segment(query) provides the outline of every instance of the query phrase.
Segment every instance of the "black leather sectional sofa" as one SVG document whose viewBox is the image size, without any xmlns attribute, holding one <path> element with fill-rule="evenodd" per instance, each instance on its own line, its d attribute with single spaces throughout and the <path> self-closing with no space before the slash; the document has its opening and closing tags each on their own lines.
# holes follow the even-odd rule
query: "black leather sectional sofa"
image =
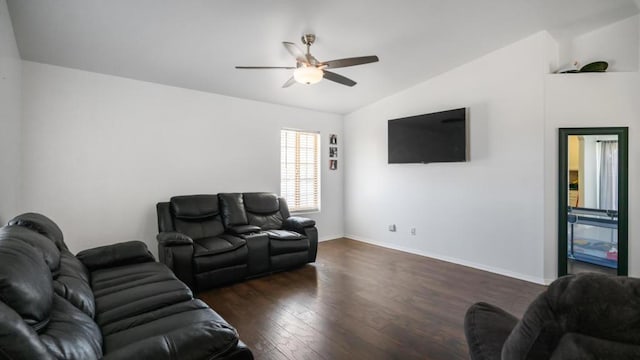
<svg viewBox="0 0 640 360">
<path fill-rule="evenodd" d="M 29 213 L 14 218 L 7 226 L 0 228 L 0 359 L 75 359 L 82 360 L 101 359 L 253 359 L 250 350 L 239 340 L 236 330 L 203 302 L 193 298 L 191 290 L 183 283 L 163 264 L 156 262 L 143 242 L 133 241 L 86 250 L 75 256 L 68 250 L 59 227 L 49 219 L 39 214 Z"/>
<path fill-rule="evenodd" d="M 167 202 L 157 203 L 158 227 L 160 232 L 157 237 L 160 261 L 167 265 L 184 282 L 196 291 L 206 290 L 213 287 L 302 265 L 316 260 L 318 235 L 314 220 L 301 217 L 290 216 L 286 200 L 272 193 L 226 193 L 206 195 L 174 196 Z"/>
</svg>

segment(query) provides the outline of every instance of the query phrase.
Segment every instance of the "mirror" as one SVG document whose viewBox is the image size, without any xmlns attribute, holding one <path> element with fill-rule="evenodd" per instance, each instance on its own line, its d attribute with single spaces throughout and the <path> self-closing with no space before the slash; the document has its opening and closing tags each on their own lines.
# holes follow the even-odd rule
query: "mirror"
<svg viewBox="0 0 640 360">
<path fill-rule="evenodd" d="M 583 272 L 597 272 L 615 275 L 627 275 L 628 259 L 628 177 L 628 128 L 624 127 L 614 128 L 559 128 L 559 173 L 558 276 Z"/>
</svg>

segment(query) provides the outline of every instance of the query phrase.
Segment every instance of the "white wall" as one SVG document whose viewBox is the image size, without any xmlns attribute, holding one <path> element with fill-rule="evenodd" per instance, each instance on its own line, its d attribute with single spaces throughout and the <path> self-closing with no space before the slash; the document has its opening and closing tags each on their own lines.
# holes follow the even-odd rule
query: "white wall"
<svg viewBox="0 0 640 360">
<path fill-rule="evenodd" d="M 543 282 L 544 188 L 543 178 L 544 160 L 542 146 L 544 139 L 544 75 L 557 66 L 557 44 L 546 32 L 541 32 L 444 74 L 347 115 L 344 124 L 346 164 L 345 181 L 345 232 L 348 237 L 451 261 L 538 282 Z M 387 165 L 387 119 L 467 106 L 470 125 L 471 161 L 464 163 L 413 165 Z M 397 233 L 386 231 L 389 224 L 397 224 Z M 411 227 L 418 228 L 416 237 L 408 234 Z"/>
<path fill-rule="evenodd" d="M 20 158 L 21 94 L 21 62 L 15 39 L 11 22 L 5 0 L 0 0 L 0 129 L 0 224 L 6 223 L 16 213 L 20 199 Z"/>
<path fill-rule="evenodd" d="M 155 205 L 157 201 L 166 201 L 173 195 L 204 193 L 255 191 L 280 191 L 280 129 L 286 127 L 322 131 L 322 212 L 308 215 L 316 219 L 321 239 L 343 236 L 342 170 L 328 171 L 328 133 L 342 134 L 342 116 L 269 104 L 30 62 L 23 62 L 23 83 L 25 96 L 23 100 L 23 211 L 37 211 L 52 217 L 63 229 L 68 244 L 74 252 L 94 246 L 132 239 L 144 240 L 155 253 L 157 228 Z"/>
<path fill-rule="evenodd" d="M 557 264 L 557 175 L 558 128 L 571 127 L 629 126 L 629 275 L 640 276 L 640 223 L 635 221 L 640 213 L 640 191 L 636 184 L 640 183 L 640 166 L 638 162 L 640 152 L 640 73 L 605 73 L 603 74 L 586 74 L 548 75 L 545 80 L 546 105 L 545 126 L 545 237 L 545 278 L 549 280 L 556 278 Z"/>
<path fill-rule="evenodd" d="M 629 72 L 638 71 L 640 58 L 640 15 L 636 15 L 623 20 L 579 36 L 564 43 L 560 52 L 560 63 L 565 67 L 577 60 L 582 66 L 594 61 L 606 61 L 610 64 L 608 71 L 613 72 Z"/>
</svg>

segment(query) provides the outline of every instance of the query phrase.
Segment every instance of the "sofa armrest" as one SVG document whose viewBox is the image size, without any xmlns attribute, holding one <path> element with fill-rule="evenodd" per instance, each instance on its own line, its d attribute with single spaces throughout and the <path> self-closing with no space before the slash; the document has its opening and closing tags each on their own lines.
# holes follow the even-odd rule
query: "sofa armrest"
<svg viewBox="0 0 640 360">
<path fill-rule="evenodd" d="M 142 241 L 128 241 L 81 251 L 76 256 L 89 270 L 93 271 L 98 269 L 147 262 L 152 262 L 156 260 Z"/>
<path fill-rule="evenodd" d="M 192 261 L 194 252 L 193 241 L 190 237 L 182 233 L 176 232 L 162 232 L 157 235 L 158 247 L 158 253 L 159 261 L 171 269 L 175 275 L 195 292 L 197 290 L 195 284 Z"/>
<path fill-rule="evenodd" d="M 304 229 L 310 227 L 315 227 L 316 221 L 311 219 L 302 217 L 293 216 L 286 219 L 283 223 L 283 229 L 297 232 L 303 234 L 305 233 Z"/>
<path fill-rule="evenodd" d="M 157 235 L 157 239 L 158 243 L 164 246 L 171 246 L 192 245 L 194 241 L 188 236 L 184 234 L 177 232 L 162 232 Z"/>
<path fill-rule="evenodd" d="M 253 360 L 254 358 L 252 353 L 248 346 L 240 340 L 238 343 L 237 347 L 225 356 L 225 360 Z"/>
<path fill-rule="evenodd" d="M 251 233 L 260 232 L 261 230 L 262 229 L 258 226 L 252 225 L 238 225 L 240 226 L 235 226 L 228 228 L 229 232 L 235 235 L 243 235 Z"/>
<path fill-rule="evenodd" d="M 480 302 L 473 305 L 467 310 L 464 321 L 464 329 L 469 349 L 470 358 L 473 360 L 483 360 L 500 359 L 503 345 L 518 321 L 516 317 L 497 307 L 489 304 Z"/>
<path fill-rule="evenodd" d="M 168 360 L 185 358 L 194 359 L 214 359 L 223 358 L 228 354 L 233 354 L 237 349 L 239 340 L 236 330 L 223 323 L 209 321 L 211 322 L 199 322 L 189 326 L 176 329 L 170 332 L 132 343 L 107 354 L 103 358 L 103 360 L 147 359 Z M 249 360 L 253 358 L 250 351 L 245 351 L 246 357 L 238 357 L 238 359 L 245 359 Z"/>
</svg>

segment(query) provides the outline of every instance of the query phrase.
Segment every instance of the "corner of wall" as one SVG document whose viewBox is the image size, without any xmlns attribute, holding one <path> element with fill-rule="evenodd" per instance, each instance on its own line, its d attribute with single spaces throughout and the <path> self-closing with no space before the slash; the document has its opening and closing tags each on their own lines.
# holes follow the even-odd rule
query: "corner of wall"
<svg viewBox="0 0 640 360">
<path fill-rule="evenodd" d="M 0 0 L 0 119 L 2 127 L 0 134 L 0 169 L 0 199 L 0 222 L 4 223 L 9 218 L 15 215 L 19 208 L 21 190 L 20 149 L 22 110 L 22 64 L 7 6 L 6 0 Z"/>
<path fill-rule="evenodd" d="M 638 19 L 637 24 L 638 42 L 638 71 L 640 71 L 640 14 L 636 15 L 636 16 Z M 638 6 L 640 9 L 640 0 L 635 1 L 639 4 Z"/>
</svg>

